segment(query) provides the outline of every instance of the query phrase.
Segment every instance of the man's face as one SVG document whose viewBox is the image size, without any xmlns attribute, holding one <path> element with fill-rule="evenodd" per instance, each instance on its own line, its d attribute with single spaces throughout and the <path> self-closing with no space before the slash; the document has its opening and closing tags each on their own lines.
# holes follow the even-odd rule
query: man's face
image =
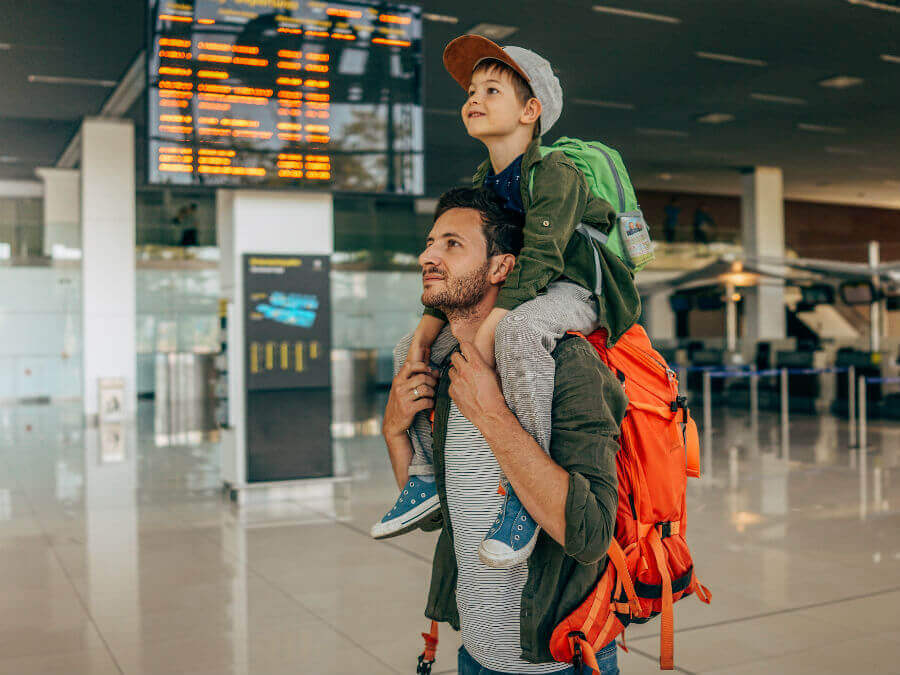
<svg viewBox="0 0 900 675">
<path fill-rule="evenodd" d="M 463 122 L 470 136 L 483 141 L 488 138 L 507 136 L 515 131 L 525 108 L 518 100 L 510 74 L 497 68 L 489 68 L 474 73 L 468 89 L 466 101 L 461 110 Z"/>
<path fill-rule="evenodd" d="M 458 312 L 471 308 L 481 301 L 490 286 L 489 275 L 490 261 L 487 255 L 487 242 L 484 236 L 481 215 L 477 210 L 466 208 L 453 208 L 441 215 L 434 224 L 427 238 L 425 251 L 418 257 L 423 273 L 423 287 L 422 302 L 425 306 L 439 309 L 445 312 Z"/>
</svg>

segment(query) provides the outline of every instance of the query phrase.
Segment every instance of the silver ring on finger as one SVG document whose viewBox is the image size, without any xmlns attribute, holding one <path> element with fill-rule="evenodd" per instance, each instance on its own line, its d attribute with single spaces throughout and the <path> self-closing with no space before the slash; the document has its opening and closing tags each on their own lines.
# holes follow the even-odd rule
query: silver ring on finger
<svg viewBox="0 0 900 675">
<path fill-rule="evenodd" d="M 419 392 L 417 387 L 414 387 L 413 392 L 414 397 L 413 400 L 416 400 L 421 397 L 420 396 Z"/>
</svg>

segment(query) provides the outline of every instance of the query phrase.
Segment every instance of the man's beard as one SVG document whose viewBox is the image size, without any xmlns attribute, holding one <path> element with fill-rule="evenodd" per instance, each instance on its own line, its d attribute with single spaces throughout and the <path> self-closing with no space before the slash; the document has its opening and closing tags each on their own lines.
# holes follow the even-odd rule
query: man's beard
<svg viewBox="0 0 900 675">
<path fill-rule="evenodd" d="M 447 316 L 465 316 L 482 300 L 490 286 L 488 279 L 490 264 L 489 259 L 479 268 L 462 277 L 456 277 L 444 276 L 445 287 L 441 289 L 424 289 L 421 300 L 426 307 L 442 310 Z"/>
</svg>

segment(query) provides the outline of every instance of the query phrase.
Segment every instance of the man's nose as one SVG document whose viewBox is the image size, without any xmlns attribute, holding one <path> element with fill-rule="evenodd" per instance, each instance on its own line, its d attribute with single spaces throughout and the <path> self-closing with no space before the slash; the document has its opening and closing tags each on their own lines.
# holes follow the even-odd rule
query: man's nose
<svg viewBox="0 0 900 675">
<path fill-rule="evenodd" d="M 432 245 L 427 247 L 420 255 L 418 259 L 420 267 L 424 268 L 427 267 L 437 267 L 440 263 L 440 258 L 434 246 Z"/>
</svg>

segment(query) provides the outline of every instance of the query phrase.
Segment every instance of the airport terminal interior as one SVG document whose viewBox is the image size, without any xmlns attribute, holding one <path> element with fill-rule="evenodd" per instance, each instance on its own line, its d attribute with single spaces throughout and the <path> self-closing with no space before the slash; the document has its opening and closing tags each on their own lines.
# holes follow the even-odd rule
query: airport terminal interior
<svg viewBox="0 0 900 675">
<path fill-rule="evenodd" d="M 547 58 L 563 85 L 563 113 L 543 144 L 564 136 L 602 143 L 620 152 L 652 239 L 654 260 L 633 276 L 642 301 L 639 322 L 676 377 L 699 431 L 700 477 L 687 479 L 687 532 L 696 577 L 712 592 L 710 604 L 688 595 L 674 607 L 674 671 L 687 674 L 900 675 L 900 0 L 754 0 L 742 3 L 652 0 L 325 2 L 310 0 L 141 0 L 137 2 L 36 0 L 7 7 L 0 29 L 0 541 L 0 675 L 329 675 L 414 673 L 429 624 L 424 612 L 438 532 L 415 531 L 378 541 L 369 534 L 399 494 L 382 433 L 396 344 L 422 317 L 420 255 L 441 193 L 470 181 L 486 149 L 466 133 L 459 111 L 466 97 L 441 64 L 445 44 L 465 33 L 531 49 Z M 618 668 L 623 675 L 659 673 L 664 629 L 658 616 L 619 635 Z M 456 673 L 460 634 L 442 623 L 433 675 Z"/>
</svg>

